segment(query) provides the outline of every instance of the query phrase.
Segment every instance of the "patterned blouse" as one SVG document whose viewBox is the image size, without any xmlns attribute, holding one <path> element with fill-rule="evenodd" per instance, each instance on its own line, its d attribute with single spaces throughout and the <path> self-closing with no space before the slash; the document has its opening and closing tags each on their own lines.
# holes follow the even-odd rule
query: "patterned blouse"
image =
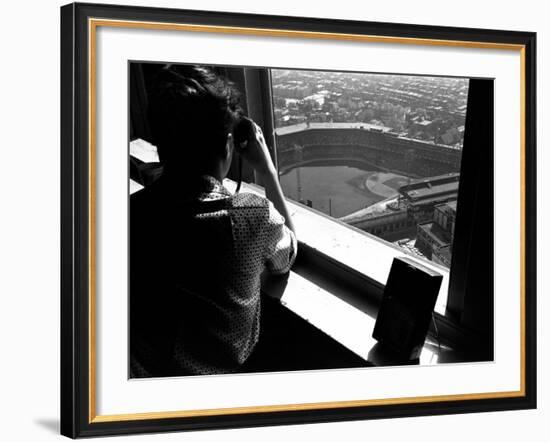
<svg viewBox="0 0 550 442">
<path fill-rule="evenodd" d="M 134 377 L 228 373 L 237 372 L 251 354 L 259 338 L 261 312 L 260 291 L 260 277 L 265 268 L 274 273 L 288 273 L 296 257 L 297 245 L 295 234 L 286 227 L 284 219 L 268 199 L 249 193 L 231 194 L 218 180 L 205 175 L 198 183 L 175 199 L 172 193 L 164 192 L 162 179 L 132 197 L 130 219 L 130 374 Z"/>
</svg>

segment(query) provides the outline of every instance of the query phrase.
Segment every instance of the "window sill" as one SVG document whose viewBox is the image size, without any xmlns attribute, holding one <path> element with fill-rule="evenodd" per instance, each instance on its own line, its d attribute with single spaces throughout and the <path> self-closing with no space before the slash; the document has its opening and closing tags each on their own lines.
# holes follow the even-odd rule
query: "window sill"
<svg viewBox="0 0 550 442">
<path fill-rule="evenodd" d="M 377 306 L 369 305 L 365 308 L 357 307 L 345 299 L 349 294 L 345 289 L 330 287 L 310 275 L 305 276 L 292 270 L 287 277 L 275 276 L 265 276 L 262 286 L 262 290 L 265 294 L 274 298 L 279 298 L 282 305 L 366 361 L 375 366 L 392 365 L 400 365 L 394 361 L 389 360 L 385 354 L 378 349 L 377 342 L 371 335 L 375 325 Z M 438 344 L 436 340 L 428 336 L 425 343 L 418 362 L 422 365 L 430 365 L 445 362 L 452 362 L 457 360 L 457 354 L 452 348 Z"/>
</svg>

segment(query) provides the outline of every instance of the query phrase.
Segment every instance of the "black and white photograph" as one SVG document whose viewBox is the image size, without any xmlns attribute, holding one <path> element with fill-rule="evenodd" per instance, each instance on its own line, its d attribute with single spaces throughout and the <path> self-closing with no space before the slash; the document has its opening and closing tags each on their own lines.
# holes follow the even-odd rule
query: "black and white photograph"
<svg viewBox="0 0 550 442">
<path fill-rule="evenodd" d="M 129 61 L 129 350 L 129 378 L 212 375 L 493 361 L 493 281 L 475 269 L 491 270 L 493 247 L 493 79 L 383 73 Z M 456 295 L 449 288 L 458 284 L 467 288 Z"/>
<path fill-rule="evenodd" d="M 62 148 L 61 433 L 72 437 L 131 433 L 248 427 L 526 409 L 536 407 L 534 267 L 535 260 L 534 197 L 534 33 L 447 27 L 123 6 L 76 4 L 62 7 Z"/>
<path fill-rule="evenodd" d="M 2 171 L 0 175 L 0 269 L 2 364 L 0 387 L 3 416 L 0 440 L 34 442 L 106 438 L 110 441 L 257 442 L 401 441 L 490 442 L 543 441 L 550 427 L 550 385 L 543 374 L 550 365 L 549 277 L 548 202 L 544 191 L 550 188 L 548 110 L 550 87 L 544 87 L 550 71 L 548 13 L 544 2 L 461 1 L 323 2 L 224 0 L 95 0 L 83 3 L 64 0 L 7 1 L 2 26 Z"/>
</svg>

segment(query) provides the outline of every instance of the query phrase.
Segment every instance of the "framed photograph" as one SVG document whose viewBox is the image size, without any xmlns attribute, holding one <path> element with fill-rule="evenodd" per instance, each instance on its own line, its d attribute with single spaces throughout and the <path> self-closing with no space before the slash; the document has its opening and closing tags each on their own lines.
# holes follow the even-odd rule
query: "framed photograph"
<svg viewBox="0 0 550 442">
<path fill-rule="evenodd" d="M 61 434 L 74 437 L 288 424 L 536 408 L 536 194 L 535 85 L 536 37 L 535 33 L 91 4 L 68 4 L 61 9 Z"/>
</svg>

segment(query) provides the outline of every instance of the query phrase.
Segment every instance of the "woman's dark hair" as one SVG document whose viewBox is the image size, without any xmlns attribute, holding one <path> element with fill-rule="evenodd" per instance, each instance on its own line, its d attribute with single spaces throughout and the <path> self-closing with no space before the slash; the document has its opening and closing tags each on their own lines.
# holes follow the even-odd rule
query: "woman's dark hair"
<svg viewBox="0 0 550 442">
<path fill-rule="evenodd" d="M 224 154 L 227 137 L 242 114 L 242 110 L 239 106 L 240 95 L 233 83 L 218 75 L 206 67 L 179 65 L 163 67 L 154 77 L 149 94 L 148 115 L 153 137 L 159 151 L 160 160 L 167 166 L 183 170 L 199 172 L 211 165 L 213 160 Z"/>
</svg>

